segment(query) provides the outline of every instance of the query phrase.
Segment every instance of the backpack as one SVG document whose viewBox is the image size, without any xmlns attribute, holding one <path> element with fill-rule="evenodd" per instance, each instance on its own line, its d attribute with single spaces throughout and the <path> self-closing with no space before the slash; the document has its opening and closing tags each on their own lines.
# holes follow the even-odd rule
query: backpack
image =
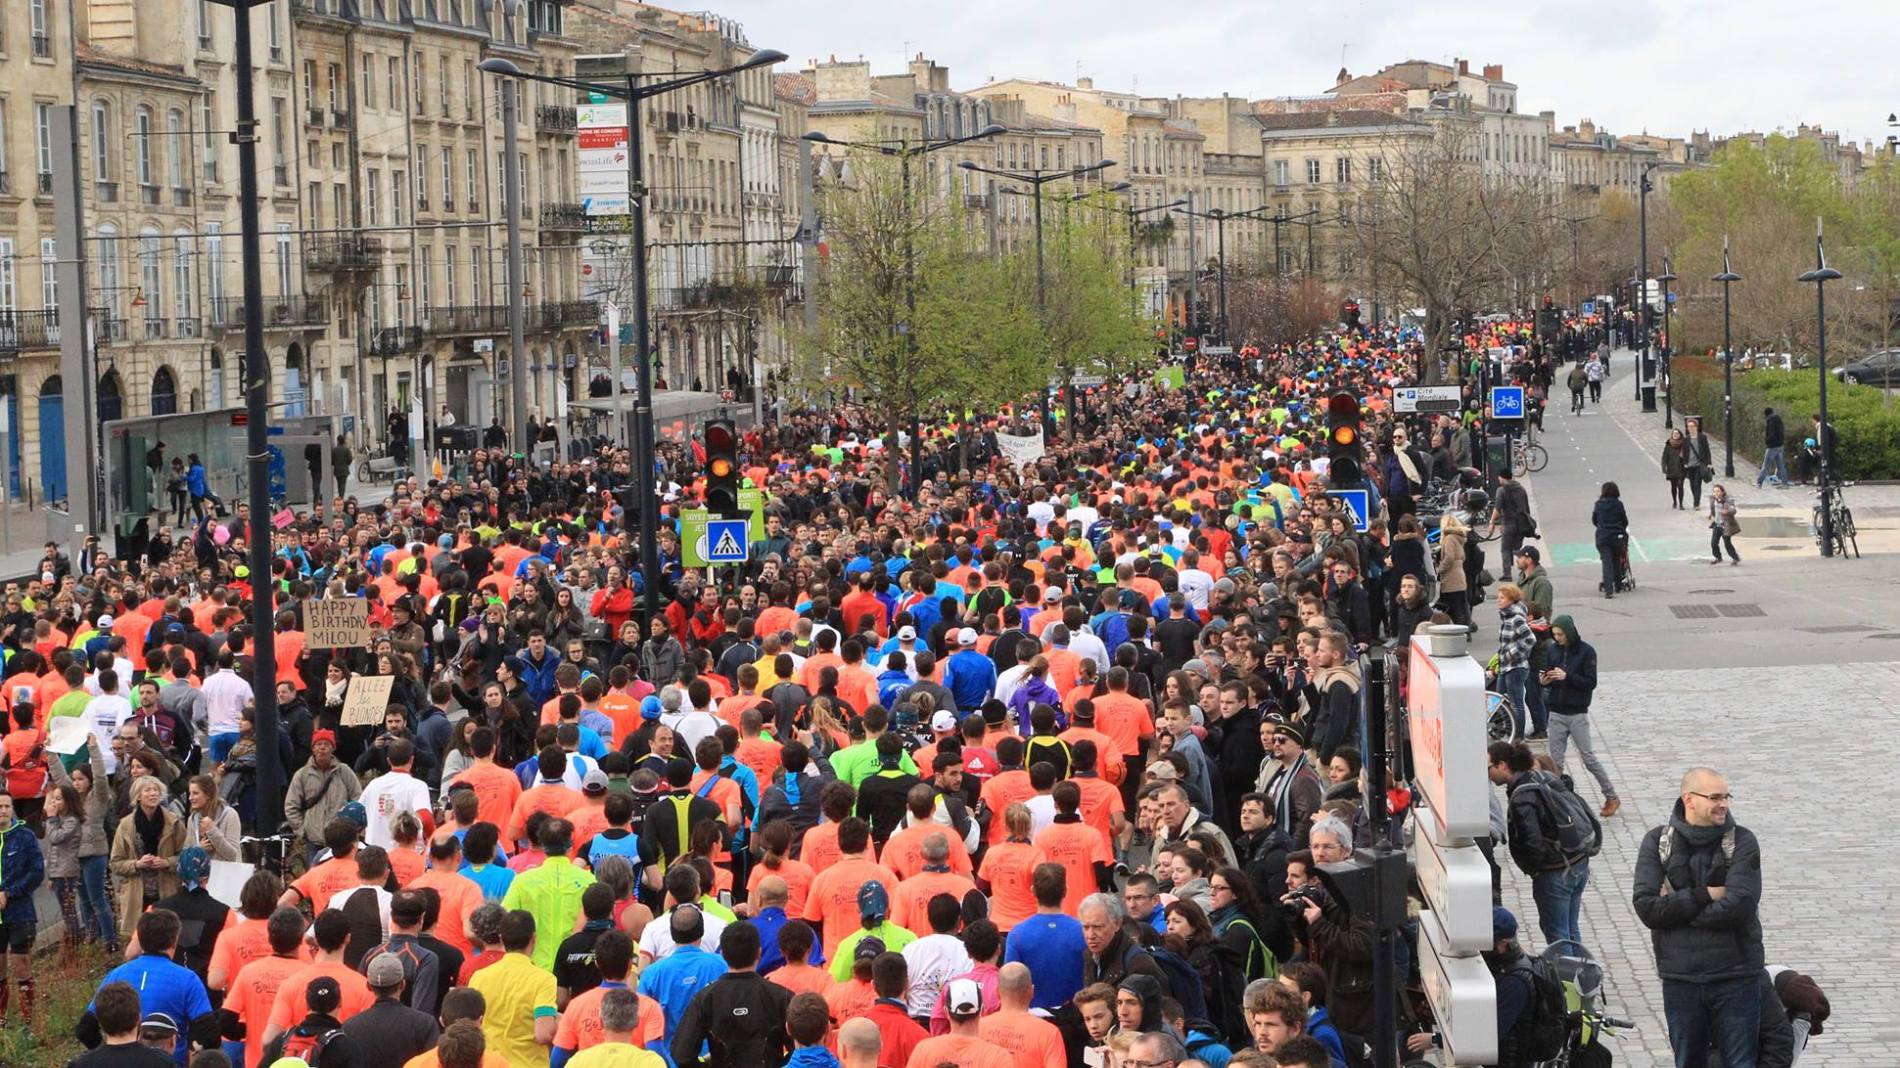
<svg viewBox="0 0 1900 1068">
<path fill-rule="evenodd" d="M 1131 943 L 1124 954 L 1123 962 L 1126 973 L 1128 960 L 1137 952 L 1147 952 L 1155 962 L 1165 977 L 1167 986 L 1175 999 L 1180 1003 L 1187 1019 L 1207 1019 L 1207 1007 L 1199 971 L 1190 962 L 1160 946 L 1146 947 Z"/>
<path fill-rule="evenodd" d="M 1533 780 L 1518 789 L 1534 791 L 1544 815 L 1548 821 L 1548 833 L 1566 859 L 1597 856 L 1602 844 L 1602 827 L 1596 815 L 1585 800 L 1560 782 Z"/>
<path fill-rule="evenodd" d="M 1559 1055 L 1566 1043 L 1571 1028 L 1565 990 L 1549 961 L 1520 955 L 1514 962 L 1506 967 L 1505 974 L 1523 974 L 1531 984 L 1531 999 L 1508 1036 L 1499 1036 L 1502 1043 L 1508 1038 L 1514 1045 L 1519 1059 L 1526 1062 L 1549 1060 Z"/>
<path fill-rule="evenodd" d="M 1658 839 L 1658 862 L 1664 873 L 1659 892 L 1667 894 L 1673 891 L 1667 874 L 1669 862 L 1678 833 L 1671 827 L 1664 827 Z M 1736 827 L 1731 824 L 1720 839 L 1720 845 L 1725 861 L 1732 864 L 1736 845 Z"/>
<path fill-rule="evenodd" d="M 320 1060 L 329 1043 L 343 1033 L 339 1028 L 319 1033 L 308 1033 L 301 1025 L 285 1033 L 280 1058 L 296 1058 L 315 1068 L 320 1064 Z"/>
</svg>

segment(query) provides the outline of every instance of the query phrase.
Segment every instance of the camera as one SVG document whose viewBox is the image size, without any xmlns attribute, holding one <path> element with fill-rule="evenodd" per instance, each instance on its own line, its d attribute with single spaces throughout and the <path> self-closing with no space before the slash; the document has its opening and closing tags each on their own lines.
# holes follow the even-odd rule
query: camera
<svg viewBox="0 0 1900 1068">
<path fill-rule="evenodd" d="M 1283 907 L 1296 915 L 1303 913 L 1308 903 L 1324 907 L 1325 895 L 1321 888 L 1314 886 L 1308 886 L 1292 892 L 1283 901 Z"/>
</svg>

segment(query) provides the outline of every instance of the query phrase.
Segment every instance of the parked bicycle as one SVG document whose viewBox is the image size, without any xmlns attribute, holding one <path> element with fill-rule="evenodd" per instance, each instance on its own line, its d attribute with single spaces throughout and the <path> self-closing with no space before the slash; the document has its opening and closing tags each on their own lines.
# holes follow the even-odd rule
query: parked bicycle
<svg viewBox="0 0 1900 1068">
<path fill-rule="evenodd" d="M 1600 1040 L 1637 1027 L 1634 1022 L 1606 1014 L 1602 1004 L 1603 970 L 1584 946 L 1572 940 L 1560 940 L 1548 946 L 1540 956 L 1548 963 L 1564 988 L 1569 1028 L 1564 1048 L 1557 1057 L 1538 1062 L 1540 1068 L 1563 1068 L 1608 1063 L 1608 1056 Z"/>
<path fill-rule="evenodd" d="M 1857 532 L 1851 510 L 1845 503 L 1841 490 L 1855 483 L 1831 481 L 1823 484 L 1817 492 L 1820 499 L 1812 511 L 1812 533 L 1824 555 L 1830 547 L 1823 533 L 1831 527 L 1834 552 L 1845 557 L 1850 546 L 1856 559 L 1860 556 L 1857 543 Z M 1824 514 L 1831 517 L 1831 524 L 1823 524 Z"/>
<path fill-rule="evenodd" d="M 1546 449 L 1534 440 L 1534 435 L 1526 435 L 1514 439 L 1512 456 L 1513 468 L 1518 471 L 1541 472 L 1548 463 L 1548 454 Z"/>
</svg>

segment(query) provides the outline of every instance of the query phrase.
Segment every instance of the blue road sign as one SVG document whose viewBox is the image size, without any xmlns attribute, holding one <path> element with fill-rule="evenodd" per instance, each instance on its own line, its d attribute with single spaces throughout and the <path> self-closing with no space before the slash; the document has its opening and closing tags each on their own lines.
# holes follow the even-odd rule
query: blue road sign
<svg viewBox="0 0 1900 1068">
<path fill-rule="evenodd" d="M 1328 491 L 1328 495 L 1342 500 L 1351 510 L 1354 516 L 1354 527 L 1356 531 L 1364 532 L 1368 529 L 1371 508 L 1370 493 L 1364 489 L 1336 489 Z"/>
<path fill-rule="evenodd" d="M 1678 294 L 1672 291 L 1666 294 L 1666 302 L 1672 304 L 1676 302 Z"/>
<path fill-rule="evenodd" d="M 742 518 L 731 520 L 708 520 L 707 525 L 707 546 L 706 559 L 710 565 L 744 563 L 748 554 L 748 520 Z"/>
<path fill-rule="evenodd" d="M 1580 304 L 1580 313 L 1586 316 L 1595 314 L 1596 307 L 1594 301 L 1582 301 Z"/>
<path fill-rule="evenodd" d="M 1492 418 L 1516 420 L 1525 418 L 1525 403 L 1524 388 L 1520 386 L 1500 386 L 1491 388 L 1491 400 Z"/>
</svg>

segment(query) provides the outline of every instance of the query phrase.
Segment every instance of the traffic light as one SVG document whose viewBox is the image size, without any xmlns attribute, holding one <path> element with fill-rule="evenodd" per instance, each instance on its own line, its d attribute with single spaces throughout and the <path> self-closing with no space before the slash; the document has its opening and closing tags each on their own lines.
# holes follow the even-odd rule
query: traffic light
<svg viewBox="0 0 1900 1068">
<path fill-rule="evenodd" d="M 709 513 L 721 517 L 735 517 L 739 515 L 740 470 L 736 429 L 732 420 L 709 420 L 704 431 L 706 490 L 705 500 Z"/>
<path fill-rule="evenodd" d="M 1356 488 L 1362 481 L 1360 462 L 1362 452 L 1359 439 L 1361 419 L 1361 409 L 1358 399 L 1350 393 L 1342 391 L 1331 396 L 1327 403 L 1327 453 L 1329 460 L 1329 482 L 1333 488 Z"/>
</svg>

